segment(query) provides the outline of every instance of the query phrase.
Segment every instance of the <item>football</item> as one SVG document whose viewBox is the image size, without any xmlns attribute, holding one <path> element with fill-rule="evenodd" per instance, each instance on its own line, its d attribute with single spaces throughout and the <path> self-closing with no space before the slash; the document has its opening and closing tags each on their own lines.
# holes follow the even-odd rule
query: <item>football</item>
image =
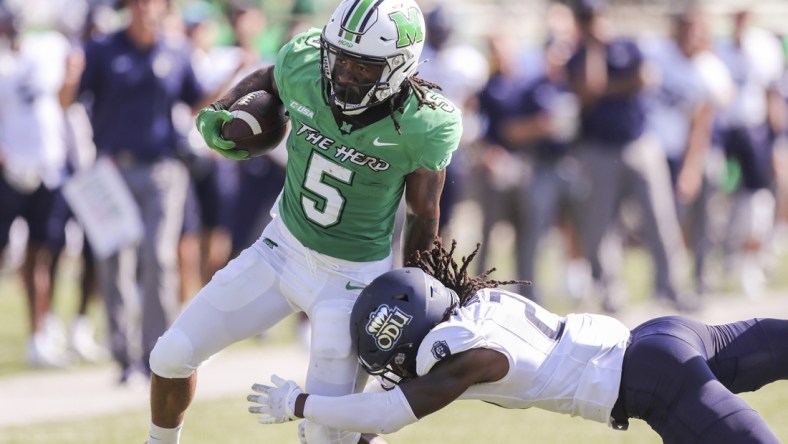
<svg viewBox="0 0 788 444">
<path fill-rule="evenodd" d="M 229 109 L 235 119 L 222 125 L 222 138 L 235 142 L 234 150 L 245 150 L 253 157 L 265 155 L 279 145 L 287 131 L 289 122 L 285 109 L 281 101 L 265 91 L 261 90 L 247 94 L 234 103 Z"/>
</svg>

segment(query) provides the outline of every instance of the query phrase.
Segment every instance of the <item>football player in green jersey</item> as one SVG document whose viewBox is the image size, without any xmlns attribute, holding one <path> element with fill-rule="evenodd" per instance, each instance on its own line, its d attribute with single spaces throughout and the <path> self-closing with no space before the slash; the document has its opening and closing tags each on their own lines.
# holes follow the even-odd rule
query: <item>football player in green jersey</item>
<svg viewBox="0 0 788 444">
<path fill-rule="evenodd" d="M 259 240 L 214 275 L 157 343 L 151 356 L 151 430 L 148 443 L 178 443 L 185 412 L 194 396 L 197 366 L 231 344 L 263 332 L 293 312 L 305 311 L 313 326 L 306 389 L 313 393 L 334 396 L 361 390 L 366 378 L 353 354 L 347 325 L 354 301 L 365 284 L 392 267 L 392 241 L 396 211 L 404 194 L 407 212 L 403 236 L 403 258 L 430 247 L 438 232 L 439 203 L 447 166 L 461 136 L 461 115 L 452 103 L 436 92 L 438 86 L 416 77 L 425 30 L 422 12 L 413 0 L 343 0 L 323 30 L 312 29 L 296 36 L 280 50 L 274 66 L 259 70 L 239 82 L 228 94 L 198 114 L 197 126 L 210 147 L 228 158 L 245 159 L 249 153 L 235 150 L 233 142 L 220 138 L 221 124 L 232 119 L 228 107 L 250 91 L 265 90 L 281 99 L 290 115 L 291 129 L 286 142 L 288 156 L 286 183 L 272 211 L 273 221 L 265 228 Z M 367 442 L 371 438 L 305 421 L 300 426 L 301 441 L 313 444 Z"/>
</svg>

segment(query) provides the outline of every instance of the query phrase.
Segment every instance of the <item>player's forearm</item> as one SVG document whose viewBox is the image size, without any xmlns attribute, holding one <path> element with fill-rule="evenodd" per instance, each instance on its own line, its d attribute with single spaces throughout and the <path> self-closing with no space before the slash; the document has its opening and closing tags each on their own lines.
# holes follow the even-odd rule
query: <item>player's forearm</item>
<svg viewBox="0 0 788 444">
<path fill-rule="evenodd" d="M 68 107 L 76 101 L 77 93 L 77 85 L 69 84 L 63 84 L 58 93 L 58 99 L 61 107 L 66 108 Z"/>
<path fill-rule="evenodd" d="M 65 71 L 62 85 L 58 92 L 58 97 L 60 105 L 65 109 L 77 100 L 79 85 L 84 68 L 85 61 L 84 54 L 80 51 L 74 51 L 67 56 Z"/>
<path fill-rule="evenodd" d="M 307 394 L 300 394 L 296 403 L 295 414 L 332 428 L 365 433 L 376 433 L 383 434 L 392 433 L 407 425 L 418 421 L 402 391 L 397 387 L 389 391 L 373 393 L 362 393 L 336 397 Z"/>
<path fill-rule="evenodd" d="M 255 91 L 264 90 L 278 97 L 278 93 L 273 78 L 273 66 L 269 66 L 255 71 L 242 79 L 225 94 L 215 102 L 221 105 L 221 108 L 226 109 L 228 108 L 239 99 L 248 93 Z"/>
<path fill-rule="evenodd" d="M 692 168 L 699 171 L 703 170 L 706 154 L 711 144 L 712 129 L 714 117 L 714 108 L 710 102 L 702 105 L 692 116 L 687 146 L 683 163 L 688 168 Z"/>
<path fill-rule="evenodd" d="M 589 107 L 594 105 L 604 94 L 608 86 L 608 79 L 606 61 L 606 48 L 604 44 L 594 41 L 586 44 L 586 56 L 584 62 L 581 66 L 580 71 L 572 81 L 573 88 L 580 99 L 581 103 L 585 106 Z"/>
<path fill-rule="evenodd" d="M 440 202 L 446 176 L 446 170 L 430 171 L 424 168 L 419 168 L 406 177 L 405 201 L 407 205 L 406 218 L 403 230 L 403 260 L 407 266 L 411 258 L 418 251 L 433 249 L 433 243 L 438 236 L 440 217 Z"/>
<path fill-rule="evenodd" d="M 414 214 L 408 213 L 403 228 L 403 237 L 402 248 L 403 258 L 405 265 L 409 265 L 409 261 L 417 251 L 423 251 L 430 250 L 434 242 L 438 235 L 439 217 L 429 217 L 431 218 L 420 217 Z"/>
</svg>

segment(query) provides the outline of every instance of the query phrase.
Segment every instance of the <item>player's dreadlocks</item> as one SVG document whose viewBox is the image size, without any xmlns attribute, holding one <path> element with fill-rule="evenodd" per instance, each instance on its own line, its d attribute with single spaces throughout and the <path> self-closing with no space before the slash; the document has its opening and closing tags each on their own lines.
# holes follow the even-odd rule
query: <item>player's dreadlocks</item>
<svg viewBox="0 0 788 444">
<path fill-rule="evenodd" d="M 434 101 L 429 99 L 427 96 L 429 89 L 442 90 L 442 88 L 437 84 L 412 75 L 411 77 L 407 78 L 407 84 L 413 91 L 419 103 L 418 108 L 426 105 L 434 110 L 438 104 Z M 400 125 L 395 116 L 395 106 L 394 101 L 389 101 L 391 109 L 390 116 L 394 124 L 396 131 L 401 135 Z"/>
<path fill-rule="evenodd" d="M 416 252 L 411 258 L 408 265 L 418 267 L 438 280 L 444 285 L 458 294 L 460 300 L 458 305 L 463 305 L 479 290 L 485 288 L 494 288 L 501 285 L 522 284 L 530 285 L 531 281 L 523 280 L 511 280 L 501 281 L 488 279 L 489 275 L 497 269 L 492 268 L 471 279 L 468 273 L 469 266 L 478 253 L 481 244 L 477 243 L 476 247 L 470 255 L 462 257 L 461 264 L 457 264 L 453 257 L 457 244 L 456 240 L 452 240 L 451 248 L 447 251 L 439 240 L 434 240 L 432 250 Z"/>
</svg>

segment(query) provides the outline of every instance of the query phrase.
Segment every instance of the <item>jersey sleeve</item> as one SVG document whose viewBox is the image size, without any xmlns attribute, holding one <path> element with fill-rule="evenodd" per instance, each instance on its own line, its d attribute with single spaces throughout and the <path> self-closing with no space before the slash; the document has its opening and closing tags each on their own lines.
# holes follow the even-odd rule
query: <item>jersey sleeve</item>
<svg viewBox="0 0 788 444">
<path fill-rule="evenodd" d="M 315 48 L 319 49 L 319 42 L 320 30 L 313 28 L 295 36 L 278 51 L 274 68 L 274 79 L 279 90 L 280 96 L 286 96 L 290 88 L 290 84 L 295 78 L 294 72 L 302 69 L 304 64 L 310 62 L 313 56 Z M 314 64 L 314 69 L 319 70 L 319 60 Z M 292 86 L 297 87 L 297 83 Z"/>
<path fill-rule="evenodd" d="M 453 152 L 457 150 L 462 134 L 462 126 L 461 113 L 458 111 L 447 115 L 450 116 L 446 122 L 437 128 L 427 139 L 424 151 L 419 163 L 423 167 L 432 171 L 439 171 L 447 167 L 451 161 Z"/>
<path fill-rule="evenodd" d="M 280 91 L 285 90 L 287 87 L 286 75 L 284 74 L 291 62 L 291 56 L 294 44 L 294 38 L 284 45 L 279 51 L 276 58 L 274 69 L 274 79 Z"/>
<path fill-rule="evenodd" d="M 417 375 L 421 376 L 426 374 L 441 360 L 455 354 L 475 348 L 482 348 L 486 346 L 486 342 L 482 335 L 478 334 L 470 323 L 451 323 L 449 324 L 441 324 L 437 326 L 426 335 L 419 348 L 417 355 L 416 364 Z"/>
</svg>

